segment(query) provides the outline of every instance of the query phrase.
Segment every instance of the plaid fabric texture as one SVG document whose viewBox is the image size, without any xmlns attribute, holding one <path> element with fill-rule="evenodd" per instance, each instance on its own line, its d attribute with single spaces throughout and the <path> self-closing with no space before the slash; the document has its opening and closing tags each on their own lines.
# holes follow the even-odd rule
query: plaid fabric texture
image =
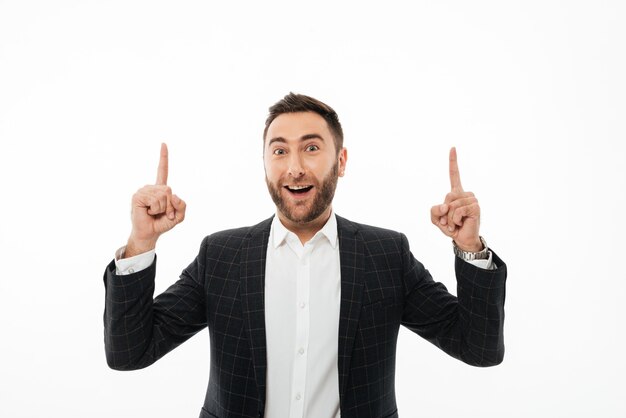
<svg viewBox="0 0 626 418">
<path fill-rule="evenodd" d="M 435 282 L 425 268 L 411 255 L 406 237 L 401 233 L 358 224 L 337 216 L 341 266 L 341 295 L 338 360 L 341 417 L 398 417 L 394 387 L 396 342 L 400 324 L 404 325 L 452 356 L 477 367 L 500 364 L 504 354 L 503 332 L 506 266 L 494 253 L 497 270 L 483 270 L 457 259 L 455 264 L 458 298 L 450 294 L 443 284 Z M 255 226 L 219 232 L 204 238 L 197 258 L 182 272 L 179 280 L 153 300 L 156 260 L 150 268 L 130 275 L 116 276 L 114 261 L 107 267 L 104 276 L 106 295 L 104 318 L 104 337 L 107 362 L 111 368 L 119 370 L 139 369 L 150 365 L 206 326 L 210 335 L 210 379 L 200 418 L 262 417 L 265 403 L 266 355 L 264 305 L 265 262 L 271 218 Z"/>
</svg>

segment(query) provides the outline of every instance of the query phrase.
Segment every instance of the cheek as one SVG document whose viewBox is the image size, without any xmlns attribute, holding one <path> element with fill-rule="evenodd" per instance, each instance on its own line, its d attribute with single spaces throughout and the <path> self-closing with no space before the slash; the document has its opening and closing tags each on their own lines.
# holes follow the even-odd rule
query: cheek
<svg viewBox="0 0 626 418">
<path fill-rule="evenodd" d="M 314 174 L 319 180 L 323 179 L 332 171 L 334 164 L 327 161 L 318 161 L 309 166 L 309 171 Z"/>
<path fill-rule="evenodd" d="M 318 157 L 311 157 L 309 158 L 304 158 L 302 161 L 303 168 L 307 171 L 318 175 L 328 169 L 330 166 L 328 165 L 326 160 Z"/>
<path fill-rule="evenodd" d="M 282 170 L 281 165 L 275 162 L 271 162 L 265 161 L 264 167 L 266 176 L 272 182 L 277 180 L 281 177 L 283 169 Z"/>
</svg>

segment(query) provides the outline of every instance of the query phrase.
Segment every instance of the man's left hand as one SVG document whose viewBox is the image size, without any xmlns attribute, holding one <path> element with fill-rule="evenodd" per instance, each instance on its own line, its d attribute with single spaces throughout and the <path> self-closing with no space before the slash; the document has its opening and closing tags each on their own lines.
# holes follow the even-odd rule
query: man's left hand
<svg viewBox="0 0 626 418">
<path fill-rule="evenodd" d="M 446 196 L 443 204 L 436 205 L 431 208 L 431 221 L 447 236 L 452 238 L 461 250 L 473 252 L 477 252 L 483 249 L 479 236 L 480 214 L 480 208 L 478 202 L 473 193 L 464 191 L 461 183 L 457 160 L 456 150 L 453 146 L 450 151 L 449 158 L 449 171 L 451 187 L 451 191 Z"/>
</svg>

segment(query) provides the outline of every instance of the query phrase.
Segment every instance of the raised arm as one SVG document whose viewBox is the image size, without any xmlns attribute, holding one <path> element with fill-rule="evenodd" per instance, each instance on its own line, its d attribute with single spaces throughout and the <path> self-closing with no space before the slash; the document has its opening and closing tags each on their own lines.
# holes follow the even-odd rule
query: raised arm
<svg viewBox="0 0 626 418">
<path fill-rule="evenodd" d="M 496 268 L 481 268 L 475 264 L 483 260 L 464 261 L 459 257 L 455 257 L 455 270 L 457 282 L 457 297 L 451 295 L 443 284 L 435 282 L 428 271 L 411 255 L 407 241 L 403 238 L 403 259 L 405 288 L 407 289 L 402 322 L 407 327 L 433 343 L 450 355 L 472 365 L 479 366 L 492 366 L 500 363 L 504 355 L 504 338 L 503 334 L 505 291 L 507 271 L 505 263 L 492 251 L 490 256 Z M 452 238 L 460 250 L 471 253 L 478 253 L 485 248 L 479 236 L 480 208 L 473 193 L 465 191 L 461 183 L 456 150 L 452 148 L 449 155 L 450 192 L 446 196 L 444 202 L 431 208 L 431 221 L 448 237 Z"/>
<path fill-rule="evenodd" d="M 206 326 L 205 301 L 203 287 L 205 253 L 202 248 L 199 255 L 182 273 L 179 280 L 163 293 L 153 299 L 155 285 L 156 259 L 148 268 L 125 275 L 118 275 L 115 260 L 110 263 L 104 274 L 106 293 L 104 319 L 104 337 L 107 362 L 112 369 L 131 370 L 148 366 Z M 184 202 L 174 194 L 167 185 L 168 167 L 168 151 L 166 145 L 162 143 L 156 183 L 139 189 L 132 198 L 132 230 L 123 257 L 130 257 L 154 249 L 159 236 L 183 221 L 186 207 Z"/>
</svg>

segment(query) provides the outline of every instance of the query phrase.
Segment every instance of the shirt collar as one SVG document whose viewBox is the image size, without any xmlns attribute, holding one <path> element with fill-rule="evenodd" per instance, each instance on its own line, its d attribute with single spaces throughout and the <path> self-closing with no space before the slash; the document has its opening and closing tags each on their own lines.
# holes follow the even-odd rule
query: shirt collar
<svg viewBox="0 0 626 418">
<path fill-rule="evenodd" d="M 314 236 L 311 241 L 318 239 L 318 236 L 325 236 L 334 250 L 337 247 L 338 241 L 338 236 L 336 216 L 332 210 L 331 215 L 326 223 Z M 271 235 L 270 240 L 274 248 L 277 248 L 285 242 L 289 234 L 296 235 L 287 229 L 280 221 L 277 214 L 273 219 L 270 234 Z"/>
</svg>

